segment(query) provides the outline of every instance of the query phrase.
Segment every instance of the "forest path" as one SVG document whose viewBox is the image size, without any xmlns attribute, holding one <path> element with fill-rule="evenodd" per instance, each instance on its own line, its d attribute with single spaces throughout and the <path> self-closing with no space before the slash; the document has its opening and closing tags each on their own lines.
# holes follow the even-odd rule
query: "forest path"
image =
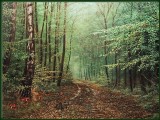
<svg viewBox="0 0 160 120">
<path fill-rule="evenodd" d="M 145 118 L 150 116 L 151 114 L 146 111 L 140 106 L 139 106 L 134 97 L 130 96 L 123 95 L 123 94 L 118 92 L 114 92 L 106 88 L 90 82 L 84 81 L 75 80 L 72 84 L 68 85 L 63 85 L 61 86 L 62 88 L 60 93 L 56 94 L 50 94 L 47 99 L 42 99 L 44 100 L 42 108 L 36 112 L 23 116 L 23 118 Z M 62 104 L 62 106 L 57 106 L 60 101 Z"/>
</svg>

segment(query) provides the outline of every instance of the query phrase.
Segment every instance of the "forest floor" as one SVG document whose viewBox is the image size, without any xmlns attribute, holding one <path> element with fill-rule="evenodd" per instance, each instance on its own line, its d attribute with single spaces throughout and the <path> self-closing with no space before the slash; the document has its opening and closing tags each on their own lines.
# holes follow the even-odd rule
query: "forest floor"
<svg viewBox="0 0 160 120">
<path fill-rule="evenodd" d="M 139 104 L 134 96 L 128 95 L 123 94 L 119 92 L 115 92 L 105 87 L 100 86 L 100 85 L 85 81 L 81 81 L 77 80 L 76 81 L 63 84 L 62 85 L 56 92 L 48 93 L 43 93 L 42 96 L 41 101 L 36 102 L 37 107 L 38 105 L 41 107 L 39 107 L 35 110 L 36 107 L 31 110 L 30 112 L 24 111 L 24 115 L 20 111 L 18 115 L 15 111 L 14 113 L 16 118 L 147 118 L 151 116 L 152 114 L 151 112 L 147 111 L 142 107 Z M 35 103 L 31 106 L 35 105 Z"/>
</svg>

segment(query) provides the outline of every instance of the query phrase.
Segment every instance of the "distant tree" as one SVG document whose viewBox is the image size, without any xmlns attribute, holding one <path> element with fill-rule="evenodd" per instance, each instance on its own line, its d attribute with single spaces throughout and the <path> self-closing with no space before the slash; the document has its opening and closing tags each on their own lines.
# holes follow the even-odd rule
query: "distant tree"
<svg viewBox="0 0 160 120">
<path fill-rule="evenodd" d="M 59 4 L 57 1 L 57 9 L 56 7 L 57 10 L 55 14 L 56 14 L 56 17 L 55 22 L 56 20 L 55 25 L 55 33 L 54 31 L 55 35 L 54 38 L 55 36 L 54 41 L 54 52 L 53 55 L 54 53 L 53 62 L 53 73 L 54 71 L 53 76 L 53 80 L 54 82 L 56 77 L 56 73 L 57 59 L 57 44 L 58 40 L 57 42 L 58 34 L 58 24 L 59 20 L 58 22 L 59 8 Z"/>
<path fill-rule="evenodd" d="M 45 23 L 46 21 L 46 26 L 45 31 L 46 29 L 45 34 L 45 45 L 44 50 L 45 48 L 44 53 L 44 66 L 48 65 L 47 64 L 47 59 L 48 45 L 48 3 L 46 1 L 46 9 L 45 7 L 46 14 L 45 19 L 46 19 Z"/>
<path fill-rule="evenodd" d="M 109 15 L 111 14 L 111 8 L 113 7 L 113 3 L 107 2 L 109 3 L 97 3 L 98 11 L 97 10 L 98 16 L 98 17 L 102 17 L 103 18 L 103 22 L 101 22 L 102 24 L 102 29 L 103 29 L 107 30 L 108 28 Z M 104 47 L 105 61 L 105 65 L 108 65 L 108 59 L 106 55 L 107 53 L 107 43 L 108 42 L 104 41 Z M 109 78 L 109 76 L 108 69 L 109 68 L 105 67 L 105 71 L 107 78 L 108 80 Z M 106 32 L 105 35 L 107 35 Z"/>
<path fill-rule="evenodd" d="M 42 67 L 43 59 L 43 39 L 42 41 L 44 27 L 46 17 L 46 13 L 47 3 L 45 2 L 44 8 L 45 7 L 43 19 L 42 27 L 40 35 L 40 63 Z"/>
<path fill-rule="evenodd" d="M 51 3 L 50 17 L 50 20 L 48 24 L 49 28 L 48 26 L 48 37 L 49 51 L 49 55 L 48 53 L 49 57 L 49 69 L 51 69 L 51 34 L 52 26 L 51 28 L 52 22 L 53 13 L 54 7 L 54 3 Z"/>
</svg>

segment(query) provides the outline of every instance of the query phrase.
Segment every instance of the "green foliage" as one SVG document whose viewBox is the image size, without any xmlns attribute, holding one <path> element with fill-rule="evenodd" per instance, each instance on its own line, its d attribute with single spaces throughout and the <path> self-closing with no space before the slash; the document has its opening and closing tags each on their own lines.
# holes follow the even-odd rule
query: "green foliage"
<svg viewBox="0 0 160 120">
<path fill-rule="evenodd" d="M 12 63 L 11 61 L 10 66 L 5 76 L 5 79 L 3 79 L 3 87 L 4 87 L 6 92 L 9 91 L 13 91 L 11 92 L 19 90 L 21 80 L 25 79 L 23 78 L 24 64 L 24 58 L 23 54 L 25 54 L 20 52 L 16 54 L 14 54 L 16 53 L 12 54 Z"/>
<path fill-rule="evenodd" d="M 11 42 L 9 42 L 10 32 L 12 20 L 11 18 L 12 16 L 12 11 L 11 6 L 12 2 L 3 2 L 3 19 L 2 23 L 3 27 L 2 33 L 3 44 L 3 56 L 5 56 L 6 51 L 10 50 L 11 57 L 10 59 L 10 63 L 6 74 L 2 75 L 4 76 L 3 83 L 3 90 L 5 94 L 12 93 L 19 91 L 22 87 L 21 84 L 21 80 L 25 79 L 24 78 L 24 72 L 25 60 L 27 57 L 27 53 L 26 55 L 25 48 L 26 44 L 25 44 L 27 40 L 25 39 L 23 39 L 23 35 L 22 31 L 24 31 L 24 27 L 22 23 L 23 20 L 19 20 L 24 17 L 23 12 L 20 10 L 24 9 L 22 7 L 22 3 L 18 3 L 20 4 L 17 7 L 16 22 L 16 30 L 15 41 Z"/>
<path fill-rule="evenodd" d="M 159 119 L 160 116 L 159 113 L 155 113 L 152 118 L 153 119 Z"/>
<path fill-rule="evenodd" d="M 135 65 L 140 64 L 138 68 L 138 71 L 148 70 L 154 71 L 154 66 L 159 63 L 158 62 L 159 55 L 159 51 L 156 50 L 156 45 L 155 41 L 158 39 L 157 32 L 159 30 L 159 26 L 158 17 L 155 18 L 156 14 L 155 15 L 156 11 L 158 14 L 158 9 L 148 7 L 148 5 L 151 6 L 153 4 L 149 3 L 147 4 L 143 4 L 142 8 L 145 10 L 142 12 L 144 19 L 143 17 L 140 21 L 138 15 L 134 22 L 125 24 L 123 25 L 113 27 L 109 29 L 105 30 L 98 31 L 98 34 L 101 34 L 102 38 L 106 38 L 106 40 L 109 44 L 106 46 L 110 48 L 110 50 L 105 56 L 111 55 L 117 53 L 121 52 L 121 54 L 119 54 L 119 60 L 120 62 L 116 64 L 104 65 L 104 66 L 109 68 L 112 69 L 120 65 L 122 66 L 121 70 L 128 69 L 126 68 L 132 69 Z M 149 36 L 147 46 L 145 43 L 145 37 L 144 33 L 147 32 Z M 124 56 L 127 60 L 128 58 L 128 52 L 130 52 L 132 57 L 127 62 L 122 60 L 122 57 L 124 60 Z M 154 11 L 155 9 L 155 13 L 150 16 L 150 13 Z M 136 6 L 137 2 L 132 4 Z M 136 13 L 134 14 L 138 14 L 140 13 Z M 156 4 L 155 2 L 154 5 Z M 105 34 L 107 35 L 102 35 Z"/>
</svg>

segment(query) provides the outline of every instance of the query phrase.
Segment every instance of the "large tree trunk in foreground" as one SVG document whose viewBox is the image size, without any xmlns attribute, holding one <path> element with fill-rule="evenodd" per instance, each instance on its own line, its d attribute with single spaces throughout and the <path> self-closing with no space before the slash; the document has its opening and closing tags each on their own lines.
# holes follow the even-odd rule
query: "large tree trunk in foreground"
<svg viewBox="0 0 160 120">
<path fill-rule="evenodd" d="M 27 11 L 27 34 L 28 40 L 27 47 L 27 51 L 26 51 L 28 55 L 28 58 L 26 60 L 26 71 L 25 78 L 22 82 L 22 85 L 25 87 L 22 92 L 21 97 L 31 97 L 31 91 L 32 81 L 34 76 L 35 62 L 35 48 L 34 33 L 33 15 L 33 3 L 31 2 L 27 2 L 26 5 L 27 9 L 26 13 Z"/>
</svg>

